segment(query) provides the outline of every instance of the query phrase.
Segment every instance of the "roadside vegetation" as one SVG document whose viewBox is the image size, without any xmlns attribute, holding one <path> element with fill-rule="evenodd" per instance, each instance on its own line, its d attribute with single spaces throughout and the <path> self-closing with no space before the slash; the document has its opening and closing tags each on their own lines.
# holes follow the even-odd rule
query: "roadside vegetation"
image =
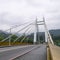
<svg viewBox="0 0 60 60">
<path fill-rule="evenodd" d="M 27 43 L 31 43 L 32 44 L 33 43 L 34 35 L 33 33 L 29 35 L 23 35 L 16 41 L 18 42 Z M 51 35 L 52 37 L 55 45 L 60 46 L 60 36 L 54 36 L 52 33 Z M 2 41 L 2 40 L 12 34 L 1 32 L 0 35 L 0 41 Z M 39 36 L 39 40 L 37 37 L 37 39 L 40 43 L 44 43 L 45 42 L 45 38 L 43 33 L 42 35 Z M 17 39 L 16 38 L 20 37 L 16 35 L 13 35 L 11 38 L 11 42 L 15 42 L 13 41 Z M 3 41 L 5 42 L 9 42 L 9 39 L 5 40 L 7 41 Z M 40 33 L 39 32 L 39 34 L 40 34 Z M 38 38 L 38 35 L 37 36 Z M 24 39 L 24 37 L 25 37 L 25 38 Z M 22 40 L 23 40 L 23 41 L 22 42 Z"/>
</svg>

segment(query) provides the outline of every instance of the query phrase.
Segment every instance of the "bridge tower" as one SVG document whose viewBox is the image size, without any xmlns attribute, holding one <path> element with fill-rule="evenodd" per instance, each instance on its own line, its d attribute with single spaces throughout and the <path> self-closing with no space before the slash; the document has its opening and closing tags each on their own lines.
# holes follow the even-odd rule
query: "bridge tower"
<svg viewBox="0 0 60 60">
<path fill-rule="evenodd" d="M 44 16 L 42 21 L 37 21 L 38 19 L 36 17 L 35 23 L 35 27 L 34 38 L 34 42 L 33 40 L 34 44 L 36 43 L 40 43 L 40 40 L 38 36 L 39 29 L 38 28 L 39 25 L 44 25 L 45 31 L 45 42 L 49 41 L 48 40 L 48 33 L 45 21 Z M 37 41 L 37 39 L 38 39 L 38 40 Z"/>
</svg>

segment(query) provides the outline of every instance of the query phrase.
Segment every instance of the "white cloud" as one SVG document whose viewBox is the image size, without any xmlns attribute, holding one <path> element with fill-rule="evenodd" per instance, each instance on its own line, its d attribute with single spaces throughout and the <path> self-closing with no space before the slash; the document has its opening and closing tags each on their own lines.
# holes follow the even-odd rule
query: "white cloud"
<svg viewBox="0 0 60 60">
<path fill-rule="evenodd" d="M 17 24 L 24 23 L 26 21 L 34 20 L 37 15 L 39 19 L 42 18 L 43 14 L 45 16 L 47 25 L 48 25 L 48 28 L 51 29 L 55 27 L 55 25 L 57 29 L 58 28 L 60 28 L 60 27 L 58 27 L 58 23 L 60 26 L 59 22 L 60 24 L 60 17 L 59 19 L 60 15 L 60 0 L 0 0 L 0 23 L 1 25 L 6 24 L 5 26 L 8 25 L 8 26 Z M 52 25 L 53 23 L 53 27 Z"/>
</svg>

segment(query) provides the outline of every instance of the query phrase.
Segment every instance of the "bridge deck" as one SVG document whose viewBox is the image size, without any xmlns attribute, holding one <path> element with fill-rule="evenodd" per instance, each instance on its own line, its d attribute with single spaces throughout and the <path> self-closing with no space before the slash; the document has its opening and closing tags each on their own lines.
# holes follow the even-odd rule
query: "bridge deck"
<svg viewBox="0 0 60 60">
<path fill-rule="evenodd" d="M 22 55 L 21 57 L 17 58 L 19 60 L 21 59 L 21 60 L 48 60 L 46 59 L 46 46 L 43 45 L 37 45 L 37 46 L 36 45 L 33 45 L 33 46 L 26 46 L 22 48 L 21 46 L 20 48 L 13 47 L 12 49 L 8 50 L 8 48 L 0 48 L 1 50 L 3 50 L 3 51 L 0 51 L 0 60 L 12 60 L 12 58 L 13 58 L 17 56 L 18 57 L 18 55 L 21 55 L 23 53 L 27 52 L 27 51 L 30 51 L 29 53 L 27 53 L 28 54 Z M 5 51 L 3 49 L 7 49 Z M 34 48 L 33 50 L 32 48 Z M 10 48 L 10 47 L 9 47 Z M 32 50 L 31 49 L 32 49 Z M 30 51 L 31 50 L 31 51 Z"/>
<path fill-rule="evenodd" d="M 33 50 L 30 52 L 22 56 L 17 58 L 18 59 L 13 59 L 16 60 L 47 60 L 47 56 L 46 52 L 47 54 L 46 50 L 46 46 L 44 45 L 42 45 L 37 48 L 38 49 Z"/>
</svg>

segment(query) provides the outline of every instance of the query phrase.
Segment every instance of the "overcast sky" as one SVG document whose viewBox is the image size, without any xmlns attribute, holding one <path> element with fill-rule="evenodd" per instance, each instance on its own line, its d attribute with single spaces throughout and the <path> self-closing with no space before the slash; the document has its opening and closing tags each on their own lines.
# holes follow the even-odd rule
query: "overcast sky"
<svg viewBox="0 0 60 60">
<path fill-rule="evenodd" d="M 60 0 L 0 0 L 0 29 L 7 29 L 11 27 L 9 26 L 20 24 L 31 20 L 35 20 L 36 19 L 36 15 L 37 16 L 39 20 L 43 20 L 42 19 L 44 15 L 48 29 L 60 29 Z"/>
</svg>

